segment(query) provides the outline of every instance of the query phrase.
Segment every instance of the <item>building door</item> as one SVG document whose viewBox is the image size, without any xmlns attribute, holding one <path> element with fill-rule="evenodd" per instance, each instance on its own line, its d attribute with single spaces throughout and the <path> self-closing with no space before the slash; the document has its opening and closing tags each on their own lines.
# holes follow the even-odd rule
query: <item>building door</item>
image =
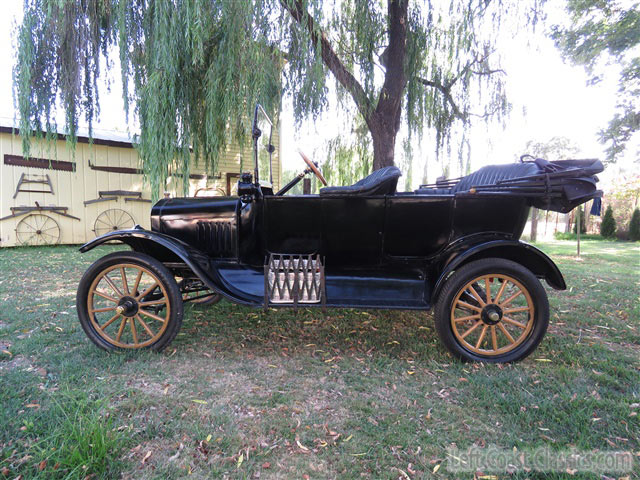
<svg viewBox="0 0 640 480">
<path fill-rule="evenodd" d="M 240 173 L 226 173 L 226 196 L 237 196 L 237 183 L 240 177 Z"/>
</svg>

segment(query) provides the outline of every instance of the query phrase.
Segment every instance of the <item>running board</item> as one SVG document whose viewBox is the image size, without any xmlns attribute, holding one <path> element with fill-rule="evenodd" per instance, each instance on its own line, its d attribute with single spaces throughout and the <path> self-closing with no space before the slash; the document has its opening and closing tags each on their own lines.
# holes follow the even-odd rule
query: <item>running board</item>
<svg viewBox="0 0 640 480">
<path fill-rule="evenodd" d="M 329 271 L 322 261 L 318 266 L 322 272 L 319 299 L 313 294 L 305 299 L 298 282 L 298 299 L 314 300 L 295 303 L 291 292 L 288 297 L 277 292 L 268 293 L 274 289 L 275 274 L 278 269 L 277 262 L 272 269 L 273 277 L 269 283 L 269 256 L 262 267 L 249 267 L 233 263 L 217 263 L 216 268 L 222 281 L 244 303 L 258 306 L 276 308 L 289 307 L 322 307 L 427 310 L 431 307 L 430 291 L 425 276 L 425 272 L 414 270 L 410 272 L 381 272 L 377 269 L 361 270 L 339 270 Z M 278 275 L 284 289 L 285 270 L 293 267 L 293 263 L 287 265 L 283 265 Z M 315 271 L 313 275 L 317 283 L 319 271 Z M 286 302 L 271 301 L 271 298 L 290 301 Z M 289 285 L 292 291 L 295 284 L 289 279 Z"/>
</svg>

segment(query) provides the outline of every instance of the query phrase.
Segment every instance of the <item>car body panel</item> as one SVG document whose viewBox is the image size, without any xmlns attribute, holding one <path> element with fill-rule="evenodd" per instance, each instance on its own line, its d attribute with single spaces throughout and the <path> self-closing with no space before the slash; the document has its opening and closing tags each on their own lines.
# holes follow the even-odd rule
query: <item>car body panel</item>
<svg viewBox="0 0 640 480">
<path fill-rule="evenodd" d="M 210 289 L 237 303 L 248 304 L 253 304 L 250 298 L 246 298 L 246 294 L 227 281 L 219 273 L 214 262 L 204 253 L 180 240 L 161 233 L 145 230 L 141 228 L 135 228 L 130 230 L 114 231 L 96 238 L 80 247 L 80 251 L 83 253 L 107 242 L 117 241 L 129 245 L 132 250 L 148 254 L 162 262 L 182 275 L 184 270 L 188 270 L 205 285 Z"/>
<path fill-rule="evenodd" d="M 419 257 L 430 258 L 442 251 L 449 243 L 451 234 L 452 212 L 454 205 L 454 196 L 448 196 L 428 198 L 415 196 L 389 196 L 387 200 L 387 206 L 384 243 L 384 254 L 388 257 Z"/>
<path fill-rule="evenodd" d="M 257 306 L 264 305 L 265 261 L 270 254 L 319 254 L 324 262 L 326 285 L 324 307 L 430 309 L 448 275 L 458 267 L 475 259 L 491 257 L 507 258 L 522 264 L 554 288 L 565 289 L 565 283 L 557 267 L 546 255 L 534 247 L 518 240 L 530 208 L 523 202 L 508 202 L 492 197 L 471 199 L 448 195 L 393 195 L 364 197 L 266 196 L 246 204 L 238 197 L 163 199 L 152 208 L 152 224 L 155 231 L 136 229 L 110 233 L 83 246 L 80 251 L 86 251 L 107 241 L 120 240 L 135 250 L 147 253 L 175 268 L 182 264 L 207 286 L 235 302 Z"/>
<path fill-rule="evenodd" d="M 481 234 L 459 239 L 449 247 L 441 256 L 439 265 L 435 264 L 432 270 L 432 278 L 437 277 L 433 285 L 433 296 L 437 297 L 448 276 L 458 268 L 471 261 L 487 258 L 503 258 L 519 263 L 527 268 L 538 277 L 545 280 L 551 287 L 557 290 L 566 290 L 566 284 L 560 270 L 546 254 L 534 246 L 521 241 L 508 238 L 502 238 L 489 234 Z"/>
</svg>

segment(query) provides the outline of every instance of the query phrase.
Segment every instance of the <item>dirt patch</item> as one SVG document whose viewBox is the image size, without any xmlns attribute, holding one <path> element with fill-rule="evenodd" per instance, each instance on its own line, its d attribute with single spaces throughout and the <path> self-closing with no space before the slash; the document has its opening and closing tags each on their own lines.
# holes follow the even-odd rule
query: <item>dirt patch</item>
<svg viewBox="0 0 640 480">
<path fill-rule="evenodd" d="M 158 382 L 148 381 L 144 379 L 139 379 L 126 382 L 126 386 L 151 396 L 162 396 L 167 394 L 169 385 L 168 383 L 163 384 Z"/>
<path fill-rule="evenodd" d="M 626 354 L 630 354 L 632 359 L 636 359 L 640 357 L 640 345 L 638 344 L 622 342 L 618 343 L 619 342 L 606 342 L 607 345 L 610 346 L 612 351 L 620 351 Z"/>
<path fill-rule="evenodd" d="M 27 369 L 30 365 L 29 361 L 25 357 L 21 355 L 16 355 L 18 356 L 12 357 L 8 362 L 0 362 L 0 371 L 4 370 L 8 371 L 18 369 Z"/>
<path fill-rule="evenodd" d="M 212 392 L 233 392 L 233 396 L 242 397 L 250 394 L 259 388 L 248 374 L 239 371 L 237 367 L 241 365 L 240 359 L 231 366 L 224 360 L 214 358 L 193 358 L 188 361 L 171 362 L 163 361 L 164 380 L 170 385 L 169 392 L 178 389 L 190 395 L 189 391 L 196 395 L 199 391 Z"/>
</svg>

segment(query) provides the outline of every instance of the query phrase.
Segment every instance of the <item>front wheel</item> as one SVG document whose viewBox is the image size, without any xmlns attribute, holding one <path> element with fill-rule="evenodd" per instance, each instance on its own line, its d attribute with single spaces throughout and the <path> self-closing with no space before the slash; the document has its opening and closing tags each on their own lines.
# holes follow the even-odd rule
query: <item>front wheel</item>
<svg viewBox="0 0 640 480">
<path fill-rule="evenodd" d="M 498 258 L 490 258 L 471 262 L 461 267 L 447 280 L 435 306 L 435 325 L 440 338 L 453 355 L 463 360 L 499 363 L 521 360 L 533 352 L 542 339 L 547 329 L 549 320 L 549 306 L 546 292 L 537 278 L 527 269 L 512 261 Z"/>
<path fill-rule="evenodd" d="M 82 278 L 78 289 L 76 302 L 79 320 L 87 336 L 98 346 L 104 349 L 140 349 L 147 348 L 159 351 L 166 347 L 176 336 L 182 324 L 183 306 L 180 291 L 171 272 L 160 262 L 152 257 L 138 252 L 115 252 L 100 259 L 90 266 Z"/>
</svg>

